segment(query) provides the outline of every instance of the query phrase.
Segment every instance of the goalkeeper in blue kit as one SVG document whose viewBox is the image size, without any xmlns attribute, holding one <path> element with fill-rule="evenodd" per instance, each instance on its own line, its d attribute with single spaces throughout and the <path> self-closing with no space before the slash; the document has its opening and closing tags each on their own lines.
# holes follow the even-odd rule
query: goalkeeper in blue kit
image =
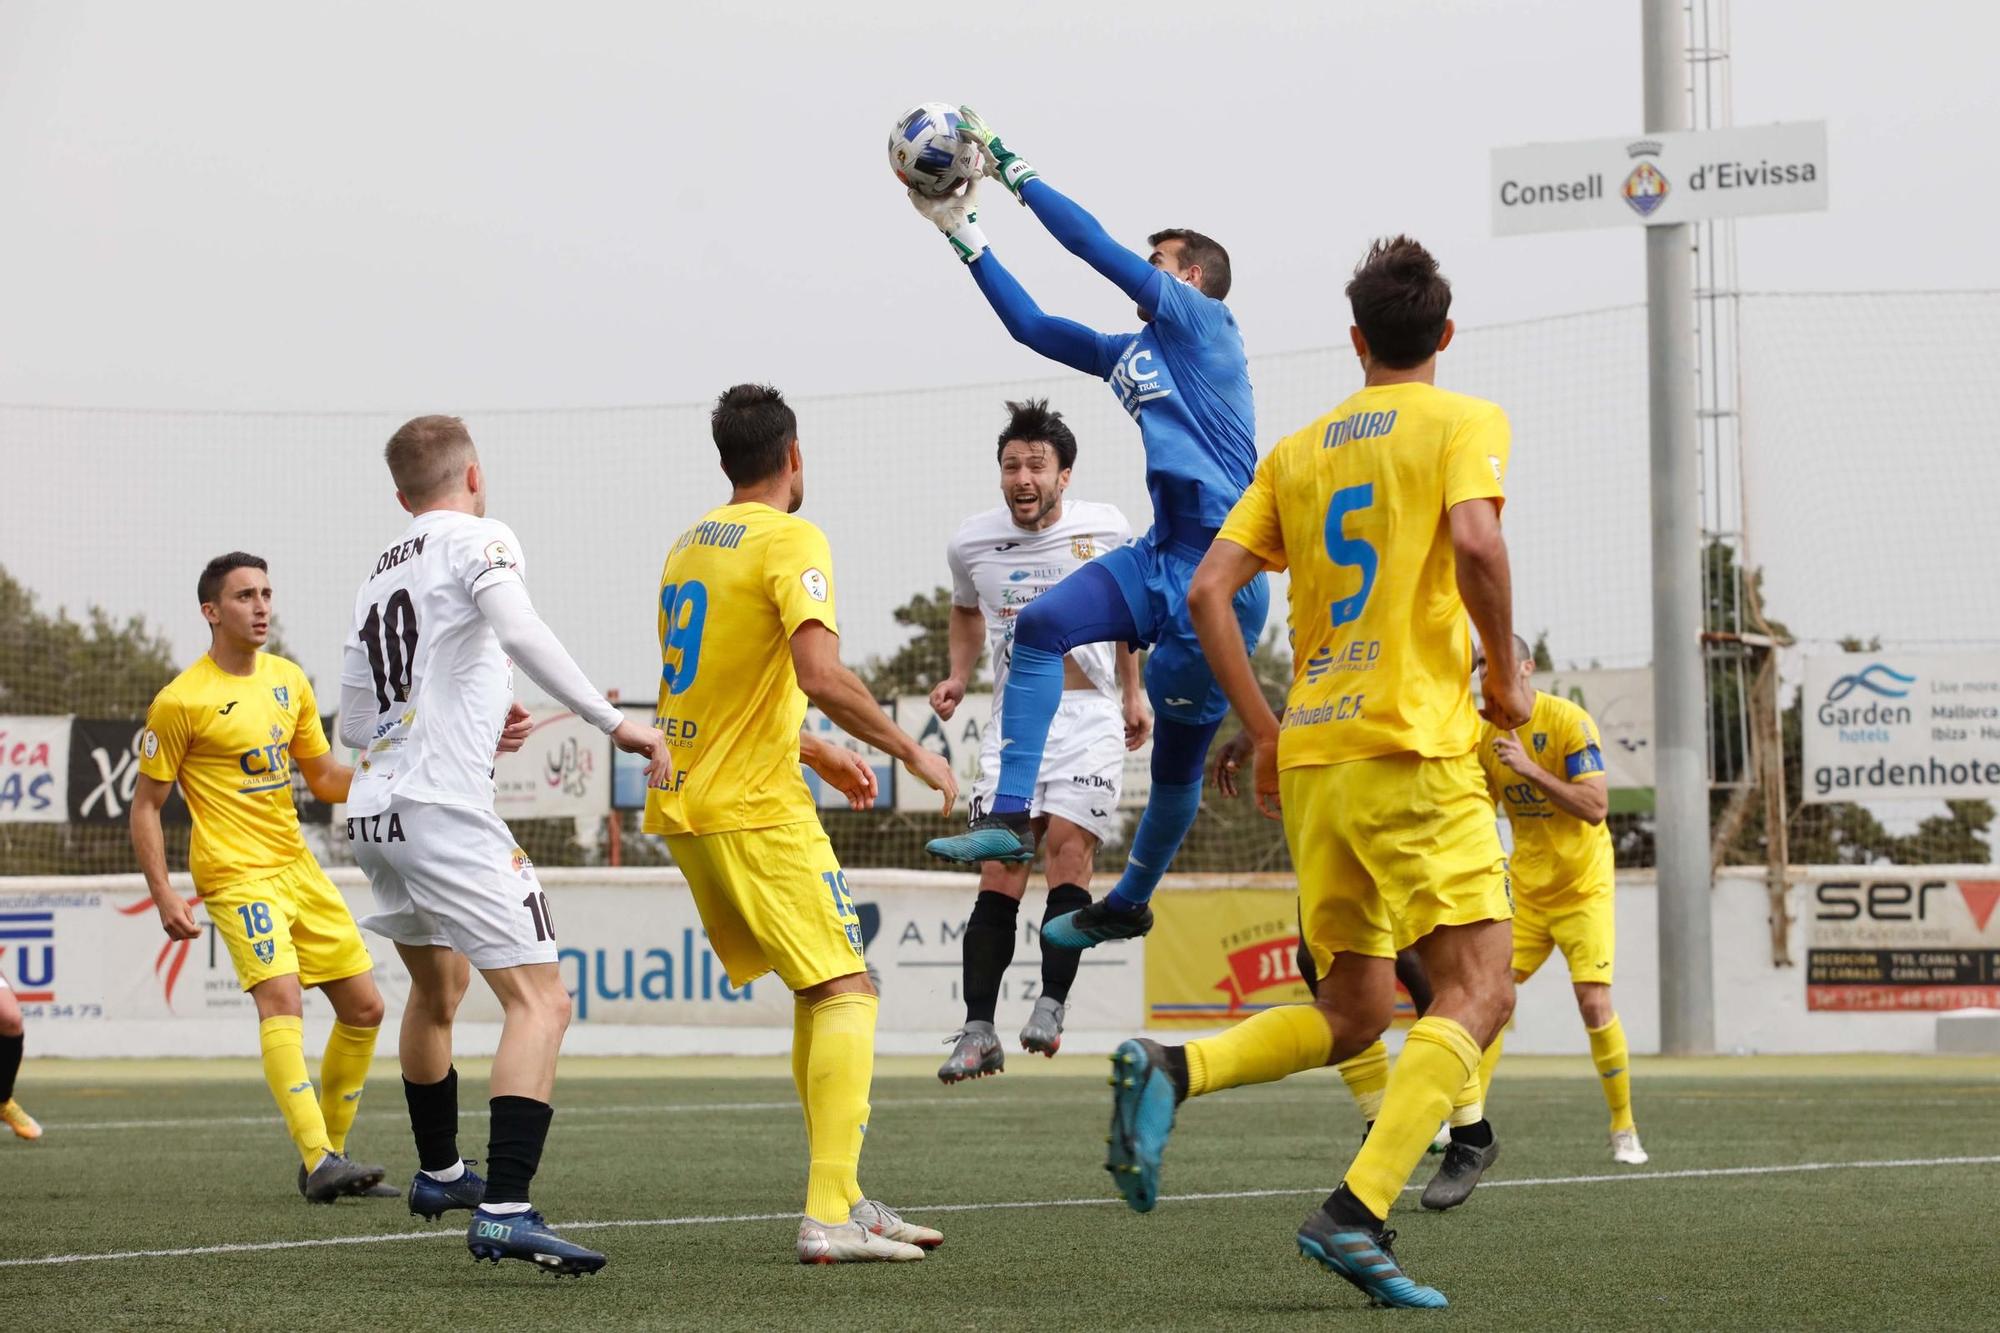
<svg viewBox="0 0 2000 1333">
<path fill-rule="evenodd" d="M 1252 476 L 1257 461 L 1252 394 L 1241 332 L 1228 306 L 1229 258 L 1222 246 L 1198 232 L 1175 228 L 1153 234 L 1147 258 L 1116 243 L 1095 218 L 1050 186 L 967 107 L 959 133 L 981 146 L 986 175 L 1000 181 L 1061 243 L 1136 302 L 1143 326 L 1135 333 L 1107 334 L 1043 312 L 993 254 L 978 224 L 974 181 L 960 196 L 938 199 L 911 192 L 916 209 L 942 231 L 1013 338 L 1047 357 L 1108 382 L 1140 429 L 1155 523 L 1142 538 L 1083 565 L 1023 610 L 1016 624 L 1012 665 L 1002 705 L 1001 769 L 992 808 L 964 834 L 931 841 L 927 850 L 952 862 L 1025 861 L 1033 856 L 1029 809 L 1052 720 L 1062 699 L 1064 654 L 1083 644 L 1110 641 L 1151 645 L 1144 680 L 1156 715 L 1151 790 L 1124 873 L 1106 899 L 1044 923 L 1044 940 L 1073 950 L 1145 934 L 1153 920 L 1147 903 L 1199 810 L 1207 748 L 1230 705 L 1208 669 L 1189 617 L 1187 591 L 1196 567 Z M 1235 597 L 1234 608 L 1247 647 L 1254 648 L 1268 610 L 1268 589 L 1261 573 Z"/>
</svg>

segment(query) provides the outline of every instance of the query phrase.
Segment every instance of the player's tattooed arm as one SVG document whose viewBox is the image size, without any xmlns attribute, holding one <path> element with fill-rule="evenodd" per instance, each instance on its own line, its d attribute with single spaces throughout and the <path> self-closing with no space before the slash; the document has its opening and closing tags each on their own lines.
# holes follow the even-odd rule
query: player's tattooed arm
<svg viewBox="0 0 2000 1333">
<path fill-rule="evenodd" d="M 200 930 L 189 904 L 174 891 L 169 881 L 161 811 L 173 788 L 173 783 L 140 774 L 133 794 L 130 818 L 130 836 L 134 851 L 165 932 L 170 939 L 191 940 L 199 936 Z"/>
</svg>

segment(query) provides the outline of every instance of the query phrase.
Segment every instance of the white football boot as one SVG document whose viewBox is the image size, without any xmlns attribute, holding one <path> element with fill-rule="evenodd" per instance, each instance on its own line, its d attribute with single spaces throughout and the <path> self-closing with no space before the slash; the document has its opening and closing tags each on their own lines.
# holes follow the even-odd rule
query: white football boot
<svg viewBox="0 0 2000 1333">
<path fill-rule="evenodd" d="M 896 1211 L 874 1200 L 864 1199 L 851 1208 L 851 1220 L 859 1223 L 868 1231 L 887 1240 L 913 1246 L 928 1251 L 941 1245 L 944 1238 L 941 1232 L 906 1221 Z"/>
<path fill-rule="evenodd" d="M 854 1218 L 843 1224 L 831 1225 L 807 1216 L 801 1218 L 797 1239 L 797 1253 L 801 1264 L 825 1264 L 867 1262 L 901 1262 L 922 1260 L 925 1252 L 916 1246 L 885 1238 L 869 1230 Z"/>
<path fill-rule="evenodd" d="M 1649 1161 L 1649 1155 L 1642 1146 L 1636 1128 L 1613 1131 L 1610 1136 L 1613 1162 L 1621 1164 L 1632 1165 L 1643 1165 Z"/>
</svg>

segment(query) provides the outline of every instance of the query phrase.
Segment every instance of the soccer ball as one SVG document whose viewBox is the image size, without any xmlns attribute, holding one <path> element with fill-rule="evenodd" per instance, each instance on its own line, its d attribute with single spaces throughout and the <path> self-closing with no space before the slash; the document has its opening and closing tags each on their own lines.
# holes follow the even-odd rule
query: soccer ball
<svg viewBox="0 0 2000 1333">
<path fill-rule="evenodd" d="M 931 102 L 915 107 L 898 119 L 887 144 L 890 163 L 897 180 L 929 197 L 943 197 L 954 194 L 981 173 L 980 146 L 959 134 L 961 119 L 957 108 L 947 103 Z"/>
</svg>

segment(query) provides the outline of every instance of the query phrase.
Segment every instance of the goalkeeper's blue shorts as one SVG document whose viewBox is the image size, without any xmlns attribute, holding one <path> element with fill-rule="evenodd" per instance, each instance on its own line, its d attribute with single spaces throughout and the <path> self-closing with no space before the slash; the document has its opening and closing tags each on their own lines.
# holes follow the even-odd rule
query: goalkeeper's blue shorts
<svg viewBox="0 0 2000 1333">
<path fill-rule="evenodd" d="M 1145 668 L 1145 684 L 1156 716 L 1197 727 L 1219 721 L 1229 710 L 1228 700 L 1216 683 L 1194 631 L 1188 608 L 1188 589 L 1213 531 L 1165 534 L 1158 523 L 1142 537 L 1097 559 L 1096 565 L 1114 577 L 1137 629 L 1137 644 L 1153 646 Z M 1267 577 L 1261 572 L 1234 597 L 1234 608 L 1247 650 L 1255 650 L 1270 607 Z"/>
</svg>

